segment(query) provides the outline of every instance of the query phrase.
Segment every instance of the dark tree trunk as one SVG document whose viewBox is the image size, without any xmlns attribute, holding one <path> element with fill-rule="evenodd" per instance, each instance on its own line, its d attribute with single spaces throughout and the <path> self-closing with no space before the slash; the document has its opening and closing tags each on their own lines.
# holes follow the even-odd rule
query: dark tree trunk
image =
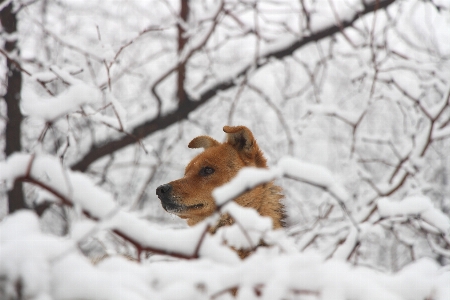
<svg viewBox="0 0 450 300">
<path fill-rule="evenodd" d="M 185 63 L 181 63 L 178 68 L 177 79 L 177 96 L 179 104 L 186 100 L 186 93 L 184 87 L 185 78 L 186 74 L 186 67 Z M 187 37 L 186 39 L 185 33 L 184 24 L 178 24 L 177 29 L 178 27 L 178 54 L 181 54 L 187 42 Z M 180 13 L 180 18 L 183 22 L 187 23 L 188 18 L 189 14 L 189 0 L 180 0 L 180 6 L 181 4 Z"/>
<path fill-rule="evenodd" d="M 22 116 L 19 105 L 21 96 L 22 76 L 21 72 L 15 60 L 19 53 L 16 38 L 8 38 L 4 45 L 4 51 L 7 56 L 7 68 L 6 85 L 7 89 L 4 97 L 7 107 L 7 116 L 8 120 L 6 125 L 5 136 L 5 155 L 8 156 L 15 152 L 21 151 L 21 128 Z M 4 31 L 9 37 L 13 37 L 17 30 L 17 20 L 16 15 L 13 11 L 13 5 L 11 3 L 0 11 L 0 20 Z M 9 214 L 26 206 L 21 182 L 16 182 L 13 189 L 8 192 Z"/>
</svg>

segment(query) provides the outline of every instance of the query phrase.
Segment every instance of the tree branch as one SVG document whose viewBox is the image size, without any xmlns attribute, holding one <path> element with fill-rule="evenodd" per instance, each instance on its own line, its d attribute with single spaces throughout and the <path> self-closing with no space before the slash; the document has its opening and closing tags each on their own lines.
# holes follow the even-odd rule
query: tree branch
<svg viewBox="0 0 450 300">
<path fill-rule="evenodd" d="M 131 133 L 139 139 L 146 137 L 158 131 L 166 128 L 182 120 L 187 118 L 189 114 L 213 98 L 218 92 L 236 87 L 238 83 L 237 79 L 245 75 L 250 71 L 257 70 L 261 68 L 270 62 L 269 58 L 273 58 L 282 59 L 291 55 L 297 50 L 305 46 L 310 43 L 319 41 L 332 36 L 353 25 L 359 19 L 363 16 L 373 12 L 377 9 L 384 9 L 396 1 L 394 0 L 376 0 L 365 5 L 363 10 L 355 13 L 353 17 L 347 21 L 341 21 L 339 25 L 334 25 L 300 39 L 285 48 L 267 53 L 261 56 L 257 63 L 252 63 L 246 66 L 232 78 L 218 83 L 213 86 L 202 94 L 198 100 L 194 101 L 186 94 L 186 101 L 180 101 L 178 108 L 166 115 L 159 115 L 153 119 L 137 126 Z M 74 170 L 85 171 L 91 163 L 101 158 L 136 142 L 137 141 L 129 136 L 125 136 L 116 140 L 106 142 L 101 145 L 92 145 L 91 149 L 81 158 L 70 167 Z"/>
</svg>

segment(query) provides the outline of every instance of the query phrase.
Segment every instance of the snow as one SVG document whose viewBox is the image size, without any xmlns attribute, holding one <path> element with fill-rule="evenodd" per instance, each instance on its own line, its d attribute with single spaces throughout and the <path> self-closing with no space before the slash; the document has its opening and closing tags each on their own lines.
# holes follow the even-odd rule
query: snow
<svg viewBox="0 0 450 300">
<path fill-rule="evenodd" d="M 126 130 L 128 128 L 127 123 L 127 111 L 115 97 L 111 92 L 107 92 L 106 97 L 107 101 L 110 101 L 114 108 L 115 113 L 117 114 L 116 117 L 119 121 L 121 125 L 122 129 Z"/>
<path fill-rule="evenodd" d="M 1 34 L 4 41 L 21 41 L 9 56 L 24 71 L 21 108 L 27 116 L 22 124 L 22 147 L 27 153 L 17 153 L 0 162 L 1 211 L 7 212 L 6 189 L 11 189 L 15 180 L 29 179 L 25 186 L 27 201 L 41 202 L 47 200 L 74 206 L 68 215 L 68 234 L 61 238 L 41 230 L 50 226 L 56 210 L 50 209 L 41 220 L 31 211 L 19 211 L 0 219 L 0 299 L 16 299 L 18 286 L 23 299 L 233 299 L 229 290 L 238 286 L 237 299 L 355 299 L 448 300 L 450 295 L 448 189 L 448 142 L 449 48 L 448 0 L 394 3 L 387 9 L 360 16 L 364 3 L 377 6 L 377 0 L 257 1 L 192 1 L 187 22 L 179 20 L 179 1 L 79 1 L 5 1 L 0 7 L 13 3 L 19 19 L 18 32 Z M 269 162 L 275 162 L 270 169 L 244 169 L 232 182 L 213 191 L 219 210 L 236 220 L 234 225 L 218 229 L 212 236 L 207 229 L 219 219 L 219 212 L 194 227 L 173 229 L 154 194 L 154 187 L 177 177 L 191 153 L 185 149 L 185 141 L 197 133 L 219 135 L 225 123 L 251 127 Z M 65 166 L 100 146 L 121 138 L 143 123 L 152 124 L 157 109 L 148 95 L 150 86 L 160 78 L 165 78 L 157 88 L 162 102 L 161 127 L 169 127 L 148 137 L 144 130 L 135 135 L 152 152 L 146 156 L 134 145 L 114 154 L 110 164 L 103 160 L 91 165 L 88 173 L 73 172 Z M 272 230 L 272 221 L 232 202 L 239 194 L 260 184 L 280 179 L 290 223 L 298 230 Z M 215 98 L 189 114 L 188 121 L 171 126 L 174 119 L 167 110 L 176 106 L 176 75 L 171 75 L 180 61 L 187 63 L 183 87 L 192 99 Z M 98 239 L 108 253 L 121 253 L 122 246 L 136 255 L 136 245 L 148 249 L 140 253 L 141 263 L 117 255 L 108 257 L 95 266 L 79 249 L 85 242 Z M 351 28 L 317 40 L 280 59 L 274 57 L 323 29 L 357 18 Z M 121 210 L 141 192 L 146 203 L 138 213 Z M 131 241 L 124 245 L 114 240 L 103 244 L 106 232 L 113 231 Z M 261 104 L 262 97 L 248 88 L 248 82 L 268 93 L 272 105 Z M 181 52 L 177 46 L 177 24 L 185 29 L 187 43 Z M 265 243 L 243 261 L 232 248 L 247 249 Z M 329 195 L 335 198 L 356 224 L 350 225 Z M 0 103 L 1 129 L 7 124 L 6 103 Z M 38 139 L 45 122 L 52 124 L 43 141 Z M 147 190 L 144 178 L 154 171 Z M 419 99 L 421 107 L 401 91 Z M 334 118 L 313 118 L 318 114 Z M 428 118 L 438 118 L 431 126 Z M 391 195 L 381 200 L 379 194 Z M 287 152 L 295 156 L 282 158 Z"/>
<path fill-rule="evenodd" d="M 201 236 L 206 229 L 206 224 L 200 224 L 194 227 L 180 230 L 160 229 L 154 227 L 146 221 L 136 218 L 133 214 L 121 210 L 109 193 L 98 187 L 91 181 L 89 177 L 79 172 L 74 172 L 64 169 L 56 157 L 41 155 L 32 156 L 27 154 L 16 154 L 9 157 L 7 161 L 2 163 L 0 171 L 0 179 L 7 181 L 10 188 L 16 177 L 24 176 L 29 168 L 31 178 L 40 182 L 50 190 L 71 203 L 94 218 L 101 221 L 100 226 L 104 229 L 116 230 L 129 236 L 132 240 L 137 242 L 144 247 L 151 247 L 172 253 L 177 253 L 188 256 L 193 255 Z"/>
<path fill-rule="evenodd" d="M 57 77 L 54 72 L 48 71 L 44 71 L 42 72 L 34 73 L 31 78 L 38 81 L 43 82 L 49 82 L 54 80 L 58 78 Z"/>
<path fill-rule="evenodd" d="M 93 54 L 97 57 L 102 59 L 103 60 L 108 64 L 114 62 L 115 54 L 114 50 L 110 44 L 103 43 L 99 43 L 91 49 L 92 54 Z"/>
<path fill-rule="evenodd" d="M 72 239 L 75 240 L 80 241 L 91 235 L 96 230 L 98 230 L 97 222 L 87 219 L 85 220 L 81 220 L 73 222 L 70 229 L 70 234 Z"/>
<path fill-rule="evenodd" d="M 417 215 L 426 222 L 438 229 L 443 233 L 450 235 L 450 218 L 441 211 L 435 208 L 429 198 L 425 196 L 411 196 L 405 198 L 401 201 L 394 202 L 387 198 L 383 198 L 379 200 L 377 205 L 380 216 L 384 217 L 407 216 L 413 216 Z"/>
<path fill-rule="evenodd" d="M 14 179 L 20 177 L 25 176 L 27 168 L 29 164 L 30 160 L 30 156 L 26 154 L 18 153 L 14 153 L 8 157 L 8 161 L 4 161 L 0 162 L 0 181 L 5 182 L 7 189 L 11 189 L 14 184 Z"/>
<path fill-rule="evenodd" d="M 334 116 L 338 118 L 351 125 L 356 125 L 362 114 L 354 111 L 345 111 L 335 106 L 331 105 L 319 105 L 315 104 L 317 105 L 310 105 L 306 107 L 306 110 L 313 113 L 325 115 L 330 116 Z"/>
<path fill-rule="evenodd" d="M 107 272 L 95 267 L 87 260 L 79 255 L 70 254 L 52 264 L 52 270 L 51 274 L 54 286 L 52 290 L 52 293 L 56 299 L 68 299 L 72 298 L 81 299 L 147 299 L 148 296 L 156 297 L 156 293 L 152 292 L 146 283 L 144 278 L 137 276 L 128 270 L 122 265 L 120 271 L 117 269 Z"/>
<path fill-rule="evenodd" d="M 110 116 L 97 112 L 93 109 L 89 107 L 85 107 L 85 112 L 89 115 L 90 119 L 91 119 L 97 122 L 104 124 L 117 130 L 121 130 L 121 124 L 116 116 Z"/>
<path fill-rule="evenodd" d="M 208 222 L 201 223 L 191 228 L 174 230 L 156 227 L 130 213 L 119 210 L 110 194 L 95 186 L 86 175 L 63 168 L 58 159 L 43 155 L 16 154 L 1 164 L 0 179 L 12 182 L 16 177 L 25 176 L 28 169 L 30 177 L 41 182 L 99 220 L 81 220 L 73 223 L 69 238 L 62 239 L 44 234 L 40 231 L 38 217 L 30 211 L 20 211 L 9 216 L 0 223 L 0 274 L 6 274 L 6 293 L 14 295 L 13 283 L 20 279 L 24 287 L 24 294 L 31 299 L 73 298 L 96 299 L 146 299 L 150 297 L 160 299 L 206 299 L 229 288 L 240 286 L 238 297 L 247 297 L 254 288 L 263 285 L 262 299 L 278 299 L 298 290 L 320 295 L 321 299 L 423 299 L 433 294 L 445 299 L 448 288 L 446 281 L 449 272 L 440 270 L 436 263 L 426 259 L 420 259 L 392 275 L 380 273 L 363 267 L 352 267 L 346 261 L 358 241 L 359 235 L 371 231 L 372 227 L 365 226 L 361 232 L 351 225 L 344 241 L 334 253 L 332 259 L 324 260 L 322 256 L 309 252 L 302 254 L 282 231 L 271 232 L 272 223 L 269 218 L 259 216 L 253 209 L 240 207 L 237 203 L 224 201 L 234 198 L 236 185 L 243 191 L 258 184 L 286 175 L 321 187 L 345 199 L 346 193 L 327 169 L 291 158 L 283 158 L 274 169 L 246 169 L 237 176 L 241 183 L 233 180 L 216 194 L 223 199 L 222 213 L 229 213 L 237 222 L 232 226 L 220 228 L 215 235 L 206 234 L 202 241 Z M 117 230 L 137 242 L 143 247 L 151 247 L 165 252 L 192 255 L 198 246 L 200 259 L 190 262 L 158 262 L 148 265 L 131 262 L 119 257 L 108 258 L 97 266 L 93 266 L 79 251 L 76 245 L 95 232 L 103 229 Z M 443 232 L 449 231 L 450 223 L 448 217 L 434 207 L 429 199 L 423 196 L 410 196 L 399 202 L 393 202 L 386 198 L 378 201 L 378 209 L 381 216 L 420 215 L 422 219 Z M 241 260 L 229 246 L 242 249 L 256 246 L 262 239 L 272 247 L 259 249 L 246 260 Z M 304 237 L 307 243 L 318 230 Z"/>
<path fill-rule="evenodd" d="M 332 25 L 341 26 L 342 23 L 350 21 L 361 11 L 363 10 L 363 7 L 359 1 L 353 1 L 337 2 L 325 0 L 320 0 L 316 5 L 317 13 L 312 14 L 311 25 L 311 30 L 314 32 L 320 31 L 325 29 Z"/>
<path fill-rule="evenodd" d="M 272 227 L 272 220 L 268 217 L 263 217 L 258 214 L 254 209 L 242 207 L 235 203 L 231 202 L 226 205 L 222 210 L 224 213 L 228 213 L 231 216 L 245 228 L 262 230 L 263 231 L 269 231 Z"/>
<path fill-rule="evenodd" d="M 326 168 L 322 166 L 300 161 L 300 160 L 290 157 L 284 157 L 278 162 L 278 166 L 282 171 L 284 175 L 294 179 L 302 181 L 325 189 L 331 194 L 336 197 L 341 201 L 348 199 L 348 194 L 343 186 L 336 180 L 331 172 Z"/>
<path fill-rule="evenodd" d="M 296 42 L 298 41 L 298 37 L 286 36 L 285 37 L 280 39 L 275 42 L 274 42 L 267 44 L 262 44 L 262 48 L 260 57 L 263 58 L 269 57 L 275 53 L 276 53 L 291 46 Z"/>
<path fill-rule="evenodd" d="M 115 97 L 111 92 L 107 91 L 105 97 L 106 95 L 106 102 L 112 106 L 114 112 L 114 116 L 110 116 L 102 113 L 102 111 L 97 111 L 93 108 L 88 106 L 84 109 L 85 113 L 93 120 L 104 124 L 115 129 L 120 131 L 127 130 L 129 126 L 127 120 L 127 112 L 120 102 Z"/>
<path fill-rule="evenodd" d="M 238 196 L 242 193 L 263 183 L 269 182 L 280 177 L 286 177 L 308 183 L 326 190 L 340 201 L 347 199 L 348 195 L 343 186 L 339 184 L 328 169 L 322 166 L 305 162 L 291 157 L 283 157 L 278 163 L 276 167 L 269 169 L 265 169 L 248 167 L 241 169 L 237 176 L 232 179 L 229 183 L 215 189 L 212 194 L 215 199 L 216 203 L 219 207 Z"/>
<path fill-rule="evenodd" d="M 0 11 L 4 9 L 6 7 L 12 2 L 14 1 L 12 0 L 7 0 L 3 2 L 0 4 Z"/>
<path fill-rule="evenodd" d="M 432 135 L 432 139 L 436 140 L 441 139 L 442 139 L 446 138 L 450 136 L 450 127 L 445 127 L 442 129 L 437 129 L 433 130 Z"/>
<path fill-rule="evenodd" d="M 385 274 L 363 267 L 353 267 L 341 260 L 325 260 L 317 254 L 295 252 L 288 254 L 273 253 L 269 248 L 259 248 L 255 254 L 242 261 L 237 258 L 232 264 L 206 259 L 190 261 L 163 261 L 150 264 L 138 264 L 119 257 L 109 257 L 95 267 L 74 247 L 71 240 L 58 238 L 41 233 L 37 216 L 29 211 L 19 211 L 9 216 L 0 223 L 0 273 L 7 278 L 5 285 L 10 296 L 14 294 L 14 282 L 20 278 L 24 288 L 25 296 L 31 299 L 149 299 L 207 299 L 232 287 L 239 286 L 239 297 L 246 295 L 256 287 L 265 286 L 262 290 L 262 299 L 278 299 L 289 295 L 290 291 L 304 291 L 320 294 L 322 299 L 405 299 L 418 300 L 434 295 L 440 300 L 448 299 L 448 281 L 450 272 L 440 268 L 436 263 L 428 259 L 420 259 L 405 267 L 396 274 Z"/>
<path fill-rule="evenodd" d="M 188 256 L 194 254 L 197 244 L 206 228 L 206 224 L 200 224 L 191 228 L 177 230 L 157 228 L 154 227 L 144 220 L 136 219 L 132 214 L 120 211 L 109 220 L 105 222 L 105 228 L 115 229 L 127 235 L 144 247 L 150 247 L 171 253 L 178 253 Z"/>
<path fill-rule="evenodd" d="M 209 258 L 210 260 L 228 265 L 233 265 L 238 263 L 240 259 L 236 252 L 232 250 L 227 246 L 223 245 L 221 237 L 217 235 L 204 240 L 200 249 L 199 253 L 201 257 Z M 194 242 L 200 240 L 197 238 Z"/>
<path fill-rule="evenodd" d="M 13 298 L 15 291 L 10 285 L 20 279 L 24 287 L 23 292 L 23 297 L 28 298 L 35 297 L 38 299 L 51 299 L 50 295 L 50 278 L 47 260 L 55 256 L 61 249 L 67 246 L 67 242 L 59 241 L 53 237 L 40 234 L 39 229 L 39 222 L 36 215 L 28 211 L 20 211 L 9 217 L 0 224 L 0 274 L 7 275 L 6 280 L 10 281 L 5 286 L 10 289 L 5 293 Z"/>
<path fill-rule="evenodd" d="M 263 183 L 268 182 L 278 177 L 278 175 L 276 172 L 269 170 L 257 168 L 252 168 L 244 168 L 239 172 L 237 176 L 233 178 L 231 182 L 215 189 L 212 194 L 215 199 L 217 205 L 221 206 L 226 203 L 226 202 L 235 198 L 241 194 L 244 191 L 252 188 Z"/>
<path fill-rule="evenodd" d="M 101 92 L 97 88 L 84 83 L 80 81 L 76 81 L 68 76 L 64 76 L 64 80 L 69 80 L 72 84 L 66 90 L 54 97 L 40 97 L 35 94 L 28 93 L 24 93 L 22 102 L 21 103 L 21 109 L 24 115 L 40 118 L 46 121 L 53 121 L 60 117 L 64 116 L 77 110 L 83 105 L 97 103 L 102 99 Z"/>
<path fill-rule="evenodd" d="M 438 115 L 450 102 L 450 85 L 448 86 L 447 86 L 446 90 L 441 100 L 434 106 L 429 109 L 428 110 L 428 111 L 430 115 L 433 119 L 436 119 Z"/>
<path fill-rule="evenodd" d="M 334 253 L 333 258 L 342 260 L 346 260 L 350 255 L 352 251 L 356 245 L 358 241 L 358 231 L 355 227 L 351 227 L 348 235 L 346 238 L 344 243 L 340 245 Z"/>
</svg>

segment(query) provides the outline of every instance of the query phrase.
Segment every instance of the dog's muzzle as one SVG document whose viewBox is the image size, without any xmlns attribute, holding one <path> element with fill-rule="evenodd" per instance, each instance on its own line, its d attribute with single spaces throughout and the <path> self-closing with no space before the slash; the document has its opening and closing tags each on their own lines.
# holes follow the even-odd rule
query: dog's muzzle
<svg viewBox="0 0 450 300">
<path fill-rule="evenodd" d="M 163 184 L 156 189 L 156 193 L 161 200 L 163 200 L 163 198 L 167 198 L 170 193 L 172 190 L 172 186 L 169 184 Z"/>
<path fill-rule="evenodd" d="M 180 205 L 179 205 L 173 200 L 172 195 L 171 193 L 173 188 L 170 184 L 163 184 L 156 189 L 156 194 L 161 201 L 161 203 L 163 207 L 166 211 L 171 212 L 179 211 L 180 209 Z"/>
</svg>

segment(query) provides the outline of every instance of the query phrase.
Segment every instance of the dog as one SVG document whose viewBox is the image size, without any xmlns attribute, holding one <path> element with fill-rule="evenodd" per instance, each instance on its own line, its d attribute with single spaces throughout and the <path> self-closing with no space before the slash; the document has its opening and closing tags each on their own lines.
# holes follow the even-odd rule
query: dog
<svg viewBox="0 0 450 300">
<path fill-rule="evenodd" d="M 212 193 L 215 188 L 223 185 L 236 176 L 240 169 L 246 167 L 267 168 L 267 162 L 256 141 L 251 131 L 246 126 L 224 126 L 223 130 L 227 135 L 226 141 L 221 143 L 208 136 L 198 136 L 189 143 L 188 148 L 204 148 L 203 152 L 196 156 L 186 167 L 184 177 L 158 187 L 156 193 L 161 202 L 162 206 L 166 211 L 186 220 L 189 226 L 195 225 L 214 213 L 217 209 Z M 270 217 L 273 222 L 273 229 L 284 228 L 284 207 L 281 201 L 283 197 L 281 188 L 270 182 L 258 186 L 236 198 L 235 202 L 241 206 L 254 208 L 262 216 Z M 227 215 L 221 215 L 217 225 L 210 230 L 213 234 L 220 227 L 233 224 L 233 220 Z"/>
</svg>

